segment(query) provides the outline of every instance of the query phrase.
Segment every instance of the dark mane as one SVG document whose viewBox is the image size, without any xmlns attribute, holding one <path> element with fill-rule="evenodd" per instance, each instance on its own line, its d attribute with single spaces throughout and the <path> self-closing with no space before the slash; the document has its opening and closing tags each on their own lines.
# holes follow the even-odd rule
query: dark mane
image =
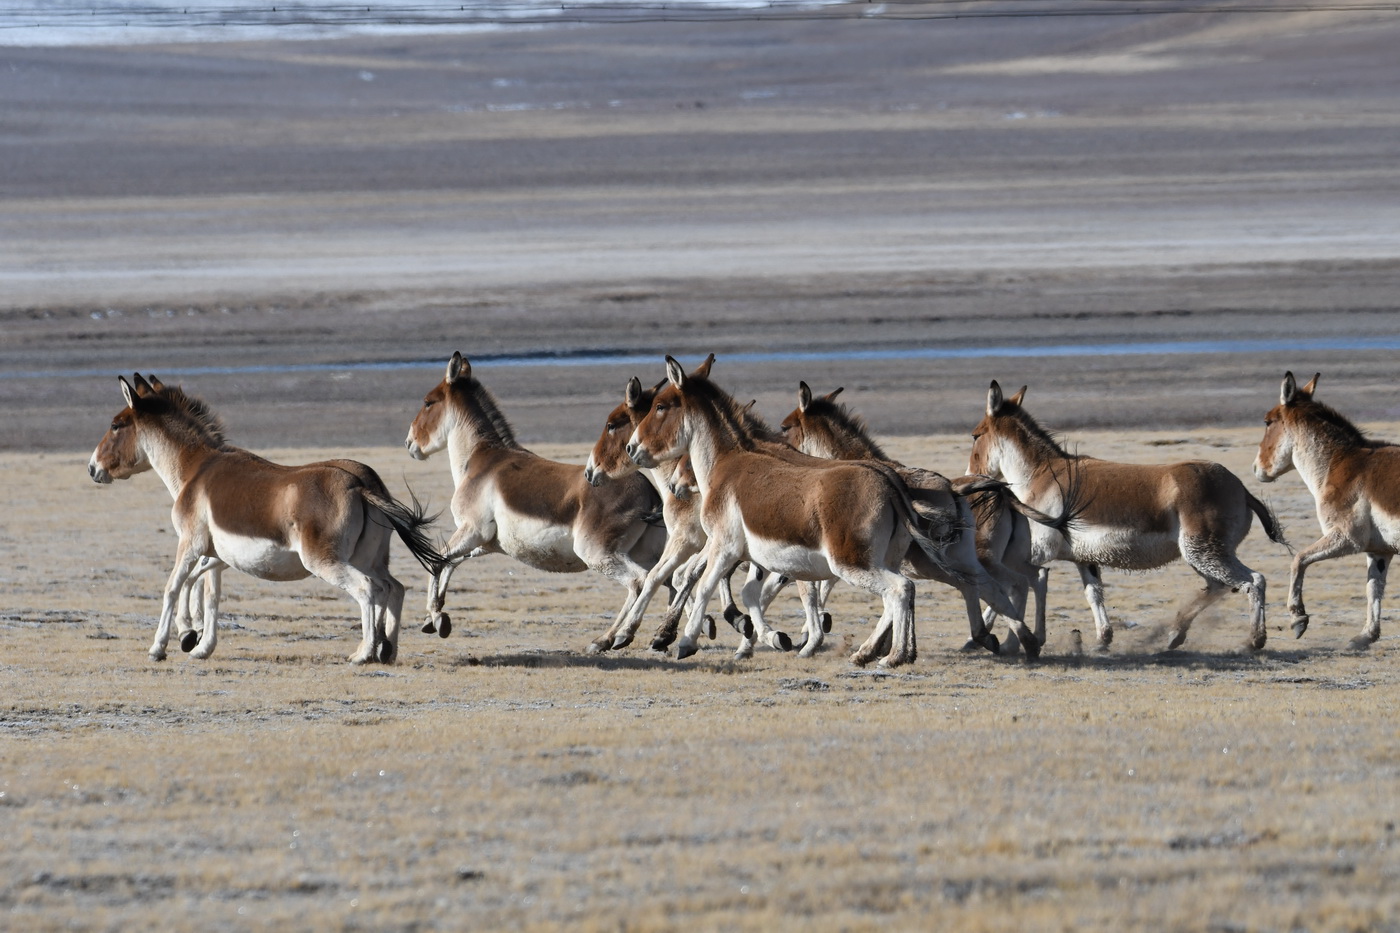
<svg viewBox="0 0 1400 933">
<path fill-rule="evenodd" d="M 751 451 L 757 443 L 785 443 L 780 435 L 749 407 L 743 406 L 724 390 L 704 376 L 690 375 L 685 378 L 686 391 L 694 396 L 706 401 L 719 419 L 721 429 L 725 431 L 737 446 Z"/>
<path fill-rule="evenodd" d="M 1057 435 L 1045 429 L 1021 406 L 1007 400 L 998 412 L 998 416 L 1012 416 L 1025 432 L 1026 440 L 1031 447 L 1050 456 L 1075 460 L 1083 459 L 1082 455 L 1069 453 L 1061 444 Z"/>
<path fill-rule="evenodd" d="M 521 449 L 511 426 L 500 410 L 497 402 L 488 389 L 473 377 L 458 379 L 450 385 L 452 391 L 458 394 L 475 434 L 480 440 L 511 449 Z"/>
<path fill-rule="evenodd" d="M 1309 400 L 1296 406 L 1294 410 L 1305 417 L 1331 441 L 1345 446 L 1373 449 L 1394 446 L 1392 443 L 1370 438 L 1353 423 L 1339 412 L 1326 404 L 1315 400 Z"/>
<path fill-rule="evenodd" d="M 186 394 L 179 386 L 162 386 L 144 399 L 143 409 L 158 415 L 176 415 L 176 422 L 172 426 L 186 433 L 189 440 L 222 449 L 227 443 L 222 422 L 202 399 Z"/>
<path fill-rule="evenodd" d="M 868 427 L 863 417 L 849 411 L 845 405 L 822 398 L 817 398 L 810 401 L 804 413 L 808 416 L 823 419 L 832 427 L 833 433 L 858 445 L 868 452 L 868 456 L 877 460 L 889 460 L 887 455 L 874 439 L 870 436 Z"/>
</svg>

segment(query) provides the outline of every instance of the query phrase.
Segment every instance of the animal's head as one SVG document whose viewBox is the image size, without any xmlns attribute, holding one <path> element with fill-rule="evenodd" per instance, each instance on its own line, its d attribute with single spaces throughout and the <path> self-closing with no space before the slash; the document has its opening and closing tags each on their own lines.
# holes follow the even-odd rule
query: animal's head
<svg viewBox="0 0 1400 933">
<path fill-rule="evenodd" d="M 691 437 L 690 410 L 693 391 L 697 383 L 706 382 L 715 356 L 711 355 L 688 376 L 674 358 L 666 356 L 667 384 L 661 387 L 652 400 L 650 411 L 637 423 L 626 447 L 627 456 L 641 467 L 651 467 L 665 461 L 677 459 L 687 452 Z"/>
<path fill-rule="evenodd" d="M 93 452 L 88 465 L 89 476 L 98 484 L 109 484 L 118 479 L 124 479 L 151 469 L 152 465 L 139 438 L 142 421 L 154 413 L 158 389 L 139 374 L 134 374 L 132 383 L 119 375 L 119 382 L 125 407 L 114 416 L 108 429 Z M 156 386 L 163 388 L 157 380 Z"/>
<path fill-rule="evenodd" d="M 1302 413 L 1314 405 L 1313 397 L 1320 374 L 1316 374 L 1306 386 L 1299 387 L 1292 373 L 1287 371 L 1282 382 L 1279 402 L 1267 412 L 1264 419 L 1265 429 L 1253 466 L 1255 477 L 1262 482 L 1271 482 L 1294 468 L 1295 433 L 1292 429 Z"/>
<path fill-rule="evenodd" d="M 616 479 L 636 470 L 639 466 L 627 455 L 627 445 L 636 426 L 650 410 L 655 395 L 667 383 L 663 382 L 649 389 L 644 388 L 639 378 L 634 376 L 628 381 L 624 394 L 624 401 L 609 414 L 602 432 L 591 452 L 585 467 L 585 478 L 592 486 L 601 486 L 610 479 Z"/>
<path fill-rule="evenodd" d="M 830 448 L 831 428 L 829 417 L 836 412 L 836 398 L 844 391 L 842 386 L 821 397 L 815 397 L 807 384 L 803 380 L 799 385 L 797 407 L 781 423 L 780 428 L 786 442 L 795 448 L 815 456 L 831 456 Z"/>
<path fill-rule="evenodd" d="M 419 410 L 410 426 L 405 443 L 408 452 L 414 459 L 423 460 L 446 447 L 451 429 L 456 416 L 453 401 L 453 386 L 471 381 L 471 365 L 460 352 L 455 352 L 448 362 L 443 380 L 427 393 Z"/>
<path fill-rule="evenodd" d="M 1022 412 L 1022 404 L 1028 387 L 1023 386 L 1015 395 L 1006 398 L 997 380 L 992 380 L 988 391 L 986 409 L 984 415 L 972 432 L 972 446 L 967 473 L 1001 478 L 1004 441 Z"/>
</svg>

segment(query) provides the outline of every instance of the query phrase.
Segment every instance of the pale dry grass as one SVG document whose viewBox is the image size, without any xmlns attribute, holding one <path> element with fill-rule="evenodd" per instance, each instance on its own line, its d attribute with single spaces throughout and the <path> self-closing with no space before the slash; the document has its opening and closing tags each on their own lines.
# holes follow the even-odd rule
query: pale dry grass
<svg viewBox="0 0 1400 933">
<path fill-rule="evenodd" d="M 867 597 L 837 589 L 833 648 L 808 661 L 764 651 L 750 662 L 731 662 L 732 632 L 682 664 L 637 648 L 599 659 L 580 652 L 614 613 L 620 593 L 601 578 L 539 574 L 497 557 L 461 569 L 448 604 L 457 626 L 447 641 L 416 631 L 425 577 L 401 548 L 395 558 L 413 607 L 397 667 L 354 669 L 344 661 L 359 636 L 353 603 L 321 583 L 271 585 L 226 574 L 225 629 L 214 659 L 145 659 L 173 549 L 166 492 L 152 475 L 103 489 L 86 479 L 83 455 L 0 456 L 6 515 L 0 546 L 3 762 L 0 772 L 0 906 L 8 929 L 690 929 L 863 929 L 1396 930 L 1400 905 L 1395 806 L 1399 784 L 1393 627 L 1368 653 L 1345 649 L 1362 620 L 1362 559 L 1319 565 L 1308 578 L 1313 628 L 1298 642 L 1286 630 L 1287 553 L 1254 531 L 1242 556 L 1270 578 L 1270 644 L 1258 657 L 1234 653 L 1246 633 L 1246 600 L 1233 596 L 1195 626 L 1183 652 L 1158 654 L 1173 604 L 1193 585 L 1189 571 L 1109 576 L 1109 604 L 1122 628 L 1111 657 L 1065 657 L 1066 631 L 1092 628 L 1072 570 L 1053 574 L 1049 647 L 1039 665 L 957 652 L 966 632 L 958 601 L 921 587 L 919 663 L 895 674 L 853 669 L 838 648 L 863 634 L 875 611 Z M 1140 461 L 1210 456 L 1247 478 L 1256 430 L 1079 435 L 1082 451 Z M 399 449 L 350 451 L 441 506 L 448 500 L 445 465 L 410 463 Z M 953 474 L 966 462 L 964 437 L 891 439 L 893 454 Z M 1264 490 L 1298 545 L 1316 536 L 1310 502 L 1292 476 Z M 330 451 L 279 451 L 284 461 L 318 459 Z M 796 629 L 797 606 L 782 604 L 781 625 Z M 541 451 L 581 459 L 580 448 Z"/>
</svg>

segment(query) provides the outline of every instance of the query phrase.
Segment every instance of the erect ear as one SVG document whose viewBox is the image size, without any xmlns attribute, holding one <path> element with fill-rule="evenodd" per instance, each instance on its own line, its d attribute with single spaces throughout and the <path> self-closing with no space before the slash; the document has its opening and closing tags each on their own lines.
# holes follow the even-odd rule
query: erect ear
<svg viewBox="0 0 1400 933">
<path fill-rule="evenodd" d="M 1019 391 L 1014 395 L 1006 400 L 1009 405 L 1020 406 L 1023 404 L 1024 398 L 1028 387 L 1023 385 Z"/>
<path fill-rule="evenodd" d="M 699 377 L 708 378 L 710 373 L 711 368 L 715 360 L 715 354 L 710 353 L 707 357 L 691 374 L 694 377 Z"/>
<path fill-rule="evenodd" d="M 1280 403 L 1286 406 L 1293 403 L 1297 395 L 1297 386 L 1294 376 L 1291 371 L 1287 371 L 1282 381 L 1280 395 Z"/>
<path fill-rule="evenodd" d="M 165 389 L 164 383 L 160 380 L 153 373 L 147 377 L 152 390 L 158 393 Z"/>
<path fill-rule="evenodd" d="M 986 411 L 988 416 L 993 416 L 997 414 L 1004 402 L 1002 390 L 999 384 L 996 380 L 992 380 L 988 391 Z"/>
<path fill-rule="evenodd" d="M 124 400 L 128 408 L 135 408 L 137 397 L 135 391 L 127 381 L 124 376 L 119 376 L 119 381 Z"/>
<path fill-rule="evenodd" d="M 1305 396 L 1310 399 L 1315 392 L 1320 373 L 1316 373 L 1309 383 L 1299 390 L 1300 394 Z"/>
<path fill-rule="evenodd" d="M 153 396 L 155 393 L 151 385 L 138 373 L 133 373 L 133 387 L 136 395 L 141 398 L 147 398 Z"/>
<path fill-rule="evenodd" d="M 625 391 L 625 402 L 629 409 L 637 410 L 641 407 L 643 394 L 642 386 L 638 377 L 634 376 L 627 383 Z"/>
<path fill-rule="evenodd" d="M 827 394 L 824 398 L 824 400 L 829 403 L 833 403 L 838 396 L 844 391 L 844 387 L 840 387 Z"/>
<path fill-rule="evenodd" d="M 666 355 L 666 368 L 668 381 L 674 386 L 679 389 L 683 387 L 686 377 L 683 368 L 672 356 Z"/>
<path fill-rule="evenodd" d="M 470 377 L 471 373 L 470 362 L 458 351 L 454 351 L 452 358 L 448 361 L 445 379 L 449 384 L 460 379 Z"/>
<path fill-rule="evenodd" d="M 812 402 L 812 393 L 809 387 L 804 381 L 800 381 L 799 385 L 798 406 L 799 411 L 805 413 Z"/>
</svg>

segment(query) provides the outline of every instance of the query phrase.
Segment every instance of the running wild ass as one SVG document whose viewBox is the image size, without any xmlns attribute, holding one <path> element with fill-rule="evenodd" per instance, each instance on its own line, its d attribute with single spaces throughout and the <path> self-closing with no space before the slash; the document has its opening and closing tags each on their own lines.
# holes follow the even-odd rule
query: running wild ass
<svg viewBox="0 0 1400 933">
<path fill-rule="evenodd" d="M 1260 482 L 1271 482 L 1295 468 L 1314 498 L 1322 537 L 1296 553 L 1292 563 L 1288 604 L 1296 637 L 1302 637 L 1310 621 L 1303 600 L 1303 581 L 1307 566 L 1323 560 L 1361 553 L 1367 556 L 1366 619 L 1360 633 L 1350 641 L 1355 648 L 1366 648 L 1379 638 L 1382 601 L 1389 561 L 1400 549 L 1400 446 L 1368 438 L 1344 416 L 1313 398 L 1320 373 L 1300 388 L 1290 371 L 1283 379 L 1279 403 L 1265 415 L 1265 431 L 1252 469 Z"/>
<path fill-rule="evenodd" d="M 89 461 L 91 479 L 103 485 L 154 469 L 176 500 L 171 515 L 178 538 L 175 564 L 164 592 L 160 622 L 149 654 L 153 660 L 164 660 L 173 618 L 201 572 L 205 578 L 204 630 L 196 646 L 183 637 L 181 644 L 197 658 L 209 658 L 217 643 L 217 608 L 222 570 L 230 566 L 263 580 L 298 580 L 313 575 L 345 590 L 361 606 L 362 642 L 348 660 L 357 664 L 375 659 L 388 664 L 396 659 L 404 586 L 389 573 L 389 544 L 395 531 L 425 568 L 433 572 L 442 561 L 422 530 L 430 521 L 416 502 L 412 508 L 394 500 L 372 468 L 353 461 L 334 461 L 298 466 L 281 466 L 225 442 L 222 425 L 203 401 L 136 374 L 132 383 L 118 377 L 126 407 L 117 414 Z"/>
<path fill-rule="evenodd" d="M 1028 592 L 1042 569 L 1031 562 L 1031 519 L 1066 535 L 1076 513 L 1075 495 L 1066 496 L 1067 506 L 1058 519 L 1023 505 L 1003 482 L 982 476 L 967 476 L 943 481 L 941 490 L 976 528 L 968 543 L 989 580 L 979 588 L 952 578 L 924 558 L 917 548 L 911 549 L 905 570 L 913 578 L 934 580 L 954 587 L 963 595 L 973 636 L 966 647 L 974 647 L 985 639 L 986 627 L 999 611 L 1007 614 L 1011 624 L 1011 637 L 999 653 L 1014 654 L 1019 640 L 1030 659 L 1038 656 L 1045 637 L 1043 604 L 1038 608 L 1036 632 L 1028 631 L 1023 621 Z M 837 401 L 841 387 L 821 397 L 814 396 L 806 382 L 799 382 L 798 405 L 780 424 L 784 435 L 793 446 L 813 456 L 845 460 L 873 460 L 889 464 L 908 480 L 939 475 L 926 471 L 915 471 L 889 458 L 870 434 L 863 420 Z M 979 592 L 989 605 L 985 621 L 978 602 Z M 1011 612 L 1007 613 L 1003 592 L 1011 594 Z"/>
<path fill-rule="evenodd" d="M 691 571 L 694 557 L 702 551 L 706 538 L 700 521 L 699 498 L 691 495 L 683 480 L 677 477 L 680 461 L 671 461 L 641 471 L 661 497 L 663 518 L 667 532 L 666 545 L 660 557 L 648 572 L 638 596 L 610 629 L 592 643 L 590 653 L 622 648 L 631 643 L 654 594 L 684 567 Z M 626 455 L 626 445 L 635 427 L 650 409 L 654 398 L 664 382 L 647 390 L 636 376 L 626 384 L 623 401 L 609 415 L 584 467 L 584 477 L 595 488 L 637 473 L 639 467 Z M 698 575 L 699 566 L 695 566 L 682 585 L 682 592 L 688 593 Z M 751 654 L 753 646 L 751 642 L 740 648 L 740 655 Z M 707 369 L 714 359 L 712 354 L 703 366 Z M 663 631 L 652 643 L 665 640 Z"/>
<path fill-rule="evenodd" d="M 1038 524 L 1032 524 L 1034 562 L 1042 566 L 1055 559 L 1073 561 L 1079 571 L 1096 625 L 1098 650 L 1107 650 L 1114 634 L 1104 605 L 1101 566 L 1129 570 L 1155 569 L 1182 557 L 1203 580 L 1202 590 L 1180 607 L 1171 628 L 1170 649 L 1183 644 L 1192 620 L 1231 589 L 1246 589 L 1252 608 L 1252 626 L 1245 648 L 1256 651 L 1265 646 L 1265 578 L 1242 563 L 1235 554 L 1256 515 L 1270 540 L 1284 544 L 1281 531 L 1268 508 L 1246 490 L 1240 480 L 1218 463 L 1193 460 L 1160 466 L 1117 463 L 1069 453 L 1024 410 L 1025 386 L 1014 397 L 1004 397 L 998 382 L 991 382 L 985 415 L 974 429 L 969 472 L 1007 479 L 1018 499 L 1048 514 L 1063 509 L 1062 490 L 1070 470 L 1083 497 L 1072 540 Z M 1042 582 L 1036 596 L 1042 603 L 1045 596 Z"/>
<path fill-rule="evenodd" d="M 666 359 L 668 385 L 656 395 L 650 411 L 636 427 L 628 446 L 629 457 L 647 467 L 689 454 L 702 498 L 702 518 L 708 537 L 705 553 L 706 566 L 685 632 L 677 646 L 678 657 L 693 653 L 707 601 L 724 573 L 743 559 L 793 579 L 816 581 L 838 578 L 880 596 L 884 610 L 879 625 L 851 659 L 860 665 L 872 660 L 887 633 L 892 634 L 891 648 L 880 664 L 891 667 L 913 661 L 917 655 L 913 617 L 914 585 L 899 571 L 912 541 L 937 556 L 938 545 L 919 532 L 910 496 L 894 472 L 875 464 L 821 461 L 796 454 L 786 458 L 753 443 L 741 422 L 741 408 L 704 373 L 687 374 L 669 355 Z M 768 637 L 761 606 L 749 600 L 746 588 L 744 600 L 762 639 Z M 820 643 L 821 628 L 807 636 Z"/>
<path fill-rule="evenodd" d="M 627 587 L 627 598 L 609 631 L 619 630 L 642 590 L 648 568 L 655 564 L 665 545 L 665 529 L 648 521 L 662 503 L 647 479 L 637 474 L 595 489 L 584 477 L 584 467 L 545 459 L 522 447 L 491 394 L 472 374 L 468 360 L 454 352 L 442 381 L 427 394 L 404 442 L 411 456 L 420 461 L 446 448 L 455 490 L 450 507 L 457 526 L 445 549 L 443 566 L 435 573 L 428 597 L 426 631 L 448 636 L 452 623 L 443 608 L 451 573 L 466 557 L 500 552 L 538 569 L 556 572 L 596 571 Z"/>
</svg>

